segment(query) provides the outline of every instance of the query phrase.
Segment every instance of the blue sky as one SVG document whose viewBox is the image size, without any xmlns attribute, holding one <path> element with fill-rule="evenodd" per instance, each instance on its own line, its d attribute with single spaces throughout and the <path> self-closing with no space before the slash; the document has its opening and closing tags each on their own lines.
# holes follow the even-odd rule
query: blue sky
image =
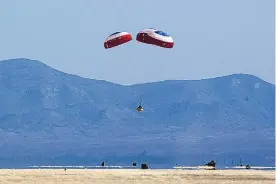
<svg viewBox="0 0 276 184">
<path fill-rule="evenodd" d="M 129 84 L 170 79 L 197 79 L 213 77 L 235 73 L 244 73 L 253 74 L 267 81 L 274 83 L 274 77 L 275 61 L 274 57 L 275 29 L 274 0 L 174 0 L 170 1 L 144 0 L 135 1 L 123 0 L 112 1 L 108 0 L 56 0 L 38 1 L 32 0 L 16 1 L 6 0 L 1 2 L 0 9 L 0 60 L 22 57 L 38 60 L 50 66 L 62 71 L 90 78 L 102 79 L 122 84 Z M 141 30 L 150 27 L 156 28 L 171 34 L 175 41 L 175 47 L 171 49 L 165 49 L 139 43 L 135 41 L 136 34 Z M 108 35 L 117 31 L 128 31 L 134 36 L 133 41 L 120 47 L 105 50 L 103 44 Z"/>
</svg>

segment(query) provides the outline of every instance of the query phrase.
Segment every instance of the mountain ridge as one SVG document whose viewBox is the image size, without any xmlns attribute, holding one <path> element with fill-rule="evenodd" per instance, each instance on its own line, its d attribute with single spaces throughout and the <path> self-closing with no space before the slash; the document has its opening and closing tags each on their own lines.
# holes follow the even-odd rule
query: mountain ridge
<svg viewBox="0 0 276 184">
<path fill-rule="evenodd" d="M 239 159 L 240 155 L 257 159 L 247 161 L 258 163 L 274 164 L 275 112 L 275 86 L 257 77 L 246 74 L 234 74 L 215 78 L 199 80 L 172 80 L 130 85 L 121 85 L 102 80 L 90 79 L 58 71 L 36 60 L 20 59 L 14 59 L 0 62 L 0 158 L 0 164 L 8 165 L 50 163 L 62 163 L 66 164 L 75 163 L 95 163 L 108 158 L 109 162 L 116 163 L 122 163 L 133 160 L 147 161 L 151 163 L 169 165 L 173 162 L 193 164 L 216 157 L 222 162 L 223 159 Z M 146 111 L 138 114 L 136 108 L 141 101 Z"/>
<path fill-rule="evenodd" d="M 196 79 L 175 79 L 165 80 L 146 82 L 142 83 L 138 83 L 126 85 L 116 83 L 106 80 L 94 79 L 85 77 L 75 74 L 67 73 L 56 69 L 38 60 L 33 59 L 21 58 L 16 58 L 12 59 L 8 59 L 2 60 L 0 62 L 3 63 L 9 63 L 9 64 L 14 61 L 15 62 L 25 62 L 24 64 L 26 64 L 26 62 L 34 63 L 41 65 L 56 71 L 64 74 L 69 75 L 76 77 L 79 77 L 85 79 L 97 81 L 101 82 L 105 82 L 114 84 L 122 86 L 132 86 L 139 85 L 156 83 L 165 82 L 176 82 L 195 81 L 201 81 L 213 79 L 218 79 L 226 77 L 237 76 L 244 76 L 253 77 L 258 79 L 262 81 L 272 85 L 275 86 L 275 84 L 269 82 L 264 80 L 261 78 L 255 75 L 243 73 L 236 73 L 220 76 L 216 76 L 208 78 Z"/>
</svg>

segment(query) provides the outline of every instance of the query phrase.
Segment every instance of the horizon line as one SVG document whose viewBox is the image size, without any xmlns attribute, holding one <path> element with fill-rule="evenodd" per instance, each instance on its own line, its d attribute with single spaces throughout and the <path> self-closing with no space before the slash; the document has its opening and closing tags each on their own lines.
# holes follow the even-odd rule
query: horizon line
<svg viewBox="0 0 276 184">
<path fill-rule="evenodd" d="M 40 63 L 52 69 L 65 74 L 79 77 L 85 79 L 100 81 L 102 81 L 118 85 L 123 86 L 129 86 L 140 85 L 156 83 L 174 81 L 199 81 L 215 79 L 219 78 L 228 77 L 236 75 L 245 75 L 255 77 L 261 80 L 274 86 L 275 86 L 275 81 L 271 82 L 265 80 L 258 76 L 253 74 L 243 73 L 236 73 L 221 75 L 214 76 L 212 77 L 196 79 L 168 79 L 152 81 L 138 83 L 128 84 L 122 84 L 110 81 L 103 79 L 90 78 L 86 77 L 76 74 L 68 73 L 57 69 L 53 67 L 48 65 L 41 61 L 36 59 L 32 59 L 28 58 L 19 57 L 17 58 L 12 58 L 8 59 L 0 60 L 0 62 L 7 62 L 13 60 L 24 60 L 31 61 L 35 62 Z"/>
</svg>

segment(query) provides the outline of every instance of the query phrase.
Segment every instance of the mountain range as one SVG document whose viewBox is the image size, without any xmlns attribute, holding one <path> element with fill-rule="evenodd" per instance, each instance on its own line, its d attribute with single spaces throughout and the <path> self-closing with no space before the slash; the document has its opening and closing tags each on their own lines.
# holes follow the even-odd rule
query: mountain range
<svg viewBox="0 0 276 184">
<path fill-rule="evenodd" d="M 133 161 L 146 162 L 151 165 L 167 167 L 176 165 L 200 165 L 214 159 L 218 165 L 232 165 L 239 164 L 241 159 L 242 164 L 262 165 L 273 166 L 275 162 L 275 86 L 262 80 L 256 76 L 245 74 L 237 74 L 201 80 L 171 80 L 124 86 L 105 81 L 84 78 L 59 71 L 35 60 L 20 58 L 0 61 L 0 167 L 17 167 L 31 165 L 56 165 L 60 164 L 73 165 L 97 165 L 103 160 L 108 164 L 130 165 Z M 145 112 L 137 112 L 136 108 L 141 103 Z"/>
</svg>

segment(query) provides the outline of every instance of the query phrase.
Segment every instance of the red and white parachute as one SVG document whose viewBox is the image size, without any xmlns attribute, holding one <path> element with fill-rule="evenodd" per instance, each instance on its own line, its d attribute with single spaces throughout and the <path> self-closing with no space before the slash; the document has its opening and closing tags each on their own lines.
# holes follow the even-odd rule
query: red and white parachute
<svg viewBox="0 0 276 184">
<path fill-rule="evenodd" d="M 165 48 L 173 48 L 174 44 L 174 41 L 172 37 L 166 33 L 162 31 L 151 28 L 147 29 L 145 29 L 141 31 L 137 34 L 136 40 L 143 43 L 150 44 Z"/>
<path fill-rule="evenodd" d="M 121 45 L 126 43 L 132 40 L 132 37 L 130 33 L 126 32 L 116 32 L 112 34 L 105 40 L 104 45 L 105 49 L 107 49 Z"/>
</svg>

